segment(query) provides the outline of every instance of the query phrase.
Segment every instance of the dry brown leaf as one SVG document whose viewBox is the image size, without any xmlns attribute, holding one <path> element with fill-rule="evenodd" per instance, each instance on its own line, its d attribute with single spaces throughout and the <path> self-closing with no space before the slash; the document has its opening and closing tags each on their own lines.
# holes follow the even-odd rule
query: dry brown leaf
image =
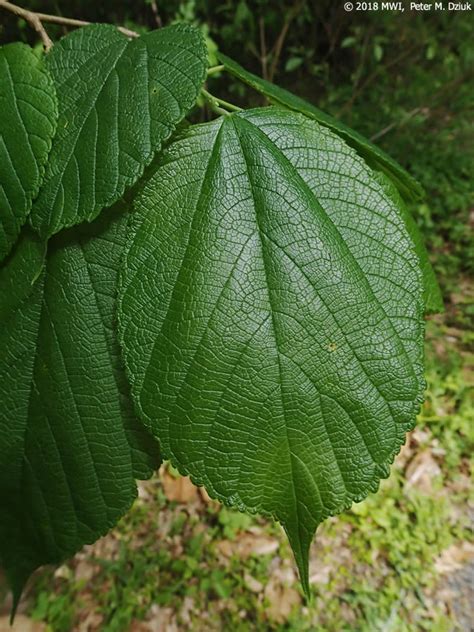
<svg viewBox="0 0 474 632">
<path fill-rule="evenodd" d="M 179 614 L 180 622 L 186 626 L 186 629 L 189 629 L 191 622 L 191 615 L 195 608 L 194 600 L 190 597 L 186 596 L 183 601 L 183 603 Z"/>
<path fill-rule="evenodd" d="M 330 580 L 331 573 L 333 569 L 330 564 L 316 566 L 315 570 L 313 571 L 310 564 L 309 584 L 328 584 Z"/>
<path fill-rule="evenodd" d="M 144 502 L 151 501 L 154 499 L 158 482 L 156 478 L 153 478 L 148 480 L 142 481 L 137 481 L 138 499 Z"/>
<path fill-rule="evenodd" d="M 265 596 L 269 603 L 265 613 L 268 618 L 274 622 L 282 624 L 286 622 L 294 607 L 298 606 L 301 602 L 301 598 L 298 592 L 293 588 L 289 586 L 279 584 L 272 580 L 267 585 L 265 589 Z"/>
<path fill-rule="evenodd" d="M 150 628 L 148 623 L 143 621 L 136 620 L 132 620 L 128 629 L 128 632 L 150 632 Z"/>
<path fill-rule="evenodd" d="M 90 611 L 84 619 L 74 628 L 78 632 L 98 632 L 103 629 L 103 615 L 102 615 L 96 611 Z"/>
<path fill-rule="evenodd" d="M 440 574 L 448 574 L 463 567 L 467 562 L 474 559 L 474 544 L 467 542 L 464 542 L 452 545 L 443 551 L 435 562 L 435 569 Z"/>
<path fill-rule="evenodd" d="M 198 491 L 201 497 L 205 504 L 213 506 L 218 506 L 220 505 L 218 501 L 210 497 L 207 491 L 204 487 L 200 487 L 199 486 Z"/>
<path fill-rule="evenodd" d="M 415 487 L 427 495 L 432 492 L 433 484 L 433 480 L 442 474 L 441 469 L 429 450 L 424 450 L 416 455 L 412 461 L 409 464 L 406 470 L 406 485 L 408 486 Z"/>
<path fill-rule="evenodd" d="M 10 627 L 10 621 L 9 616 L 4 616 L 0 617 L 0 632 L 45 632 L 46 628 L 46 624 L 35 621 L 24 615 L 16 615 L 14 625 Z"/>
<path fill-rule="evenodd" d="M 180 632 L 175 619 L 175 614 L 172 608 L 161 607 L 155 604 L 150 609 L 146 623 L 147 627 L 143 629 L 143 632 L 168 632 Z"/>
<path fill-rule="evenodd" d="M 54 571 L 54 577 L 57 579 L 64 579 L 69 580 L 72 576 L 72 570 L 68 565 L 64 564 L 60 566 Z"/>
<path fill-rule="evenodd" d="M 268 555 L 277 551 L 279 547 L 279 542 L 273 538 L 258 535 L 254 535 L 246 532 L 234 540 L 223 540 L 218 543 L 217 547 L 221 554 L 227 557 L 237 556 L 244 559 L 252 555 Z"/>
<path fill-rule="evenodd" d="M 100 567 L 90 562 L 90 560 L 85 559 L 79 561 L 75 568 L 74 572 L 75 580 L 80 581 L 88 582 L 100 571 Z"/>
<path fill-rule="evenodd" d="M 168 471 L 164 470 L 161 474 L 161 479 L 165 496 L 170 501 L 186 504 L 198 499 L 198 489 L 191 481 L 189 477 L 181 477 L 176 478 L 171 475 Z"/>
<path fill-rule="evenodd" d="M 244 581 L 247 588 L 252 592 L 257 593 L 257 594 L 262 592 L 264 587 L 262 583 L 248 573 L 244 573 Z"/>
<path fill-rule="evenodd" d="M 95 557 L 103 559 L 114 560 L 118 559 L 120 552 L 120 536 L 116 530 L 110 532 L 110 533 L 96 541 L 94 544 L 85 546 L 75 558 L 79 560 L 86 560 Z"/>
</svg>

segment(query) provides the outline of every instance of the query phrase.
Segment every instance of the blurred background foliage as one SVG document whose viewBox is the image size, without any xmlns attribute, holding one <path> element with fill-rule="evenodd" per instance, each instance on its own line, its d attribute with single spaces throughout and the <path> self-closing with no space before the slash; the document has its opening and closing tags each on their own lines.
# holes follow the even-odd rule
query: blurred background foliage
<svg viewBox="0 0 474 632">
<path fill-rule="evenodd" d="M 345 12 L 342 2 L 318 1 L 266 2 L 262 0 L 217 1 L 91 0 L 17 0 L 28 9 L 86 20 L 109 22 L 142 32 L 180 20 L 196 23 L 204 31 L 213 65 L 218 48 L 252 71 L 291 90 L 334 115 L 381 146 L 420 180 L 428 195 L 411 208 L 424 234 L 447 303 L 445 314 L 430 318 L 427 327 L 427 398 L 420 415 L 418 428 L 410 437 L 380 493 L 323 526 L 312 549 L 312 579 L 315 598 L 311 605 L 303 605 L 288 546 L 278 526 L 218 507 L 188 482 L 166 469 L 141 488 L 140 497 L 130 513 L 111 534 L 56 571 L 39 574 L 22 605 L 19 620 L 43 630 L 165 631 L 198 630 L 386 631 L 391 632 L 471 630 L 474 575 L 472 533 L 474 509 L 469 463 L 473 451 L 474 269 L 474 12 Z M 244 107 L 263 105 L 262 97 L 222 73 L 208 79 L 211 92 Z M 0 12 L 0 43 L 21 39 L 38 46 L 36 33 L 15 16 Z M 68 32 L 61 26 L 46 25 L 53 40 Z M 192 117 L 201 121 L 206 111 L 198 110 Z"/>
</svg>

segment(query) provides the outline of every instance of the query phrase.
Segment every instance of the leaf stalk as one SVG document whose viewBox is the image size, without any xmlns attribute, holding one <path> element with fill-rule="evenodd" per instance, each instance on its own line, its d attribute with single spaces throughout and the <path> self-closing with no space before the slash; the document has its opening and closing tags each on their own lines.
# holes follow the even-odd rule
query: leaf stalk
<svg viewBox="0 0 474 632">
<path fill-rule="evenodd" d="M 225 71 L 225 67 L 222 63 L 221 65 L 217 65 L 209 68 L 206 75 L 211 76 L 220 72 L 221 72 Z"/>
<path fill-rule="evenodd" d="M 216 97 L 203 88 L 202 87 L 201 93 L 204 98 L 209 104 L 211 108 L 214 111 L 219 114 L 228 115 L 233 112 L 239 112 L 243 110 L 235 105 L 220 98 Z"/>
</svg>

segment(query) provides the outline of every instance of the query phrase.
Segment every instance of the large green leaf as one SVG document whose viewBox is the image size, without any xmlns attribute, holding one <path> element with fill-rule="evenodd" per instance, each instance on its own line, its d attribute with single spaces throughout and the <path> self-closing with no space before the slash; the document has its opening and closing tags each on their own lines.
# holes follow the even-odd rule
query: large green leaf
<svg viewBox="0 0 474 632">
<path fill-rule="evenodd" d="M 159 462 L 158 447 L 134 417 L 113 327 L 117 272 L 126 234 L 126 217 L 122 215 L 87 227 L 79 237 L 64 234 L 49 244 L 46 262 L 43 267 L 44 247 L 33 234 L 25 232 L 0 275 L 0 398 L 2 402 L 0 413 L 0 557 L 17 599 L 30 572 L 43 563 L 57 563 L 106 532 L 130 506 L 136 494 L 135 477 L 148 477 Z M 18 285 L 17 295 L 11 290 Z"/>
<path fill-rule="evenodd" d="M 206 47 L 198 29 L 181 24 L 154 31 L 131 41 L 110 25 L 92 25 L 69 34 L 56 44 L 47 57 L 47 65 L 55 82 L 59 100 L 59 123 L 49 160 L 44 183 L 32 213 L 32 225 L 45 237 L 85 220 L 92 221 L 100 211 L 120 198 L 125 190 L 137 180 L 164 140 L 168 138 L 177 124 L 193 106 L 205 77 L 207 64 Z"/>
<path fill-rule="evenodd" d="M 375 490 L 414 422 L 422 397 L 423 310 L 421 272 L 413 244 L 392 200 L 360 157 L 330 130 L 301 115 L 272 107 L 228 116 L 184 131 L 163 153 L 159 163 L 135 203 L 135 223 L 126 252 L 119 293 L 119 335 L 132 385 L 132 396 L 146 424 L 159 439 L 163 455 L 216 498 L 241 509 L 274 515 L 283 525 L 291 542 L 306 590 L 309 545 L 319 522 Z"/>
<path fill-rule="evenodd" d="M 311 118 L 330 129 L 342 138 L 361 155 L 370 166 L 384 175 L 391 181 L 403 196 L 410 200 L 422 197 L 423 190 L 419 183 L 394 160 L 382 150 L 351 128 L 299 97 L 249 72 L 237 63 L 219 52 L 218 57 L 230 73 L 268 98 L 271 102 L 301 113 Z M 420 232 L 414 220 L 400 196 L 395 191 L 391 194 L 396 202 L 396 206 L 405 221 L 407 229 L 414 243 L 421 262 L 424 282 L 425 302 L 425 313 L 431 313 L 442 312 L 444 308 L 440 289 Z"/>
<path fill-rule="evenodd" d="M 40 59 L 29 46 L 19 43 L 0 47 L 0 243 L 0 261 L 6 256 L 15 242 L 31 208 L 32 202 L 40 187 L 45 165 L 55 131 L 57 118 L 57 106 L 55 90 L 52 80 Z"/>
</svg>

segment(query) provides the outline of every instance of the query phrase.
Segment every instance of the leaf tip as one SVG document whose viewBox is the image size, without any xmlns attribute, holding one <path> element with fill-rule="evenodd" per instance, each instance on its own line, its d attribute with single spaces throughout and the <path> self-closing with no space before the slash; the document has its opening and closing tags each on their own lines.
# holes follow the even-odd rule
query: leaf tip
<svg viewBox="0 0 474 632">
<path fill-rule="evenodd" d="M 12 595 L 12 603 L 9 620 L 10 626 L 13 626 L 19 605 L 26 583 L 28 579 L 29 575 L 9 573 L 7 569 L 4 569 Z"/>
<path fill-rule="evenodd" d="M 282 524 L 286 533 L 293 552 L 300 579 L 301 586 L 307 603 L 311 603 L 312 598 L 309 577 L 309 551 L 313 537 L 316 531 L 317 525 L 313 528 L 308 530 L 299 528 L 295 528 L 290 524 Z"/>
</svg>

